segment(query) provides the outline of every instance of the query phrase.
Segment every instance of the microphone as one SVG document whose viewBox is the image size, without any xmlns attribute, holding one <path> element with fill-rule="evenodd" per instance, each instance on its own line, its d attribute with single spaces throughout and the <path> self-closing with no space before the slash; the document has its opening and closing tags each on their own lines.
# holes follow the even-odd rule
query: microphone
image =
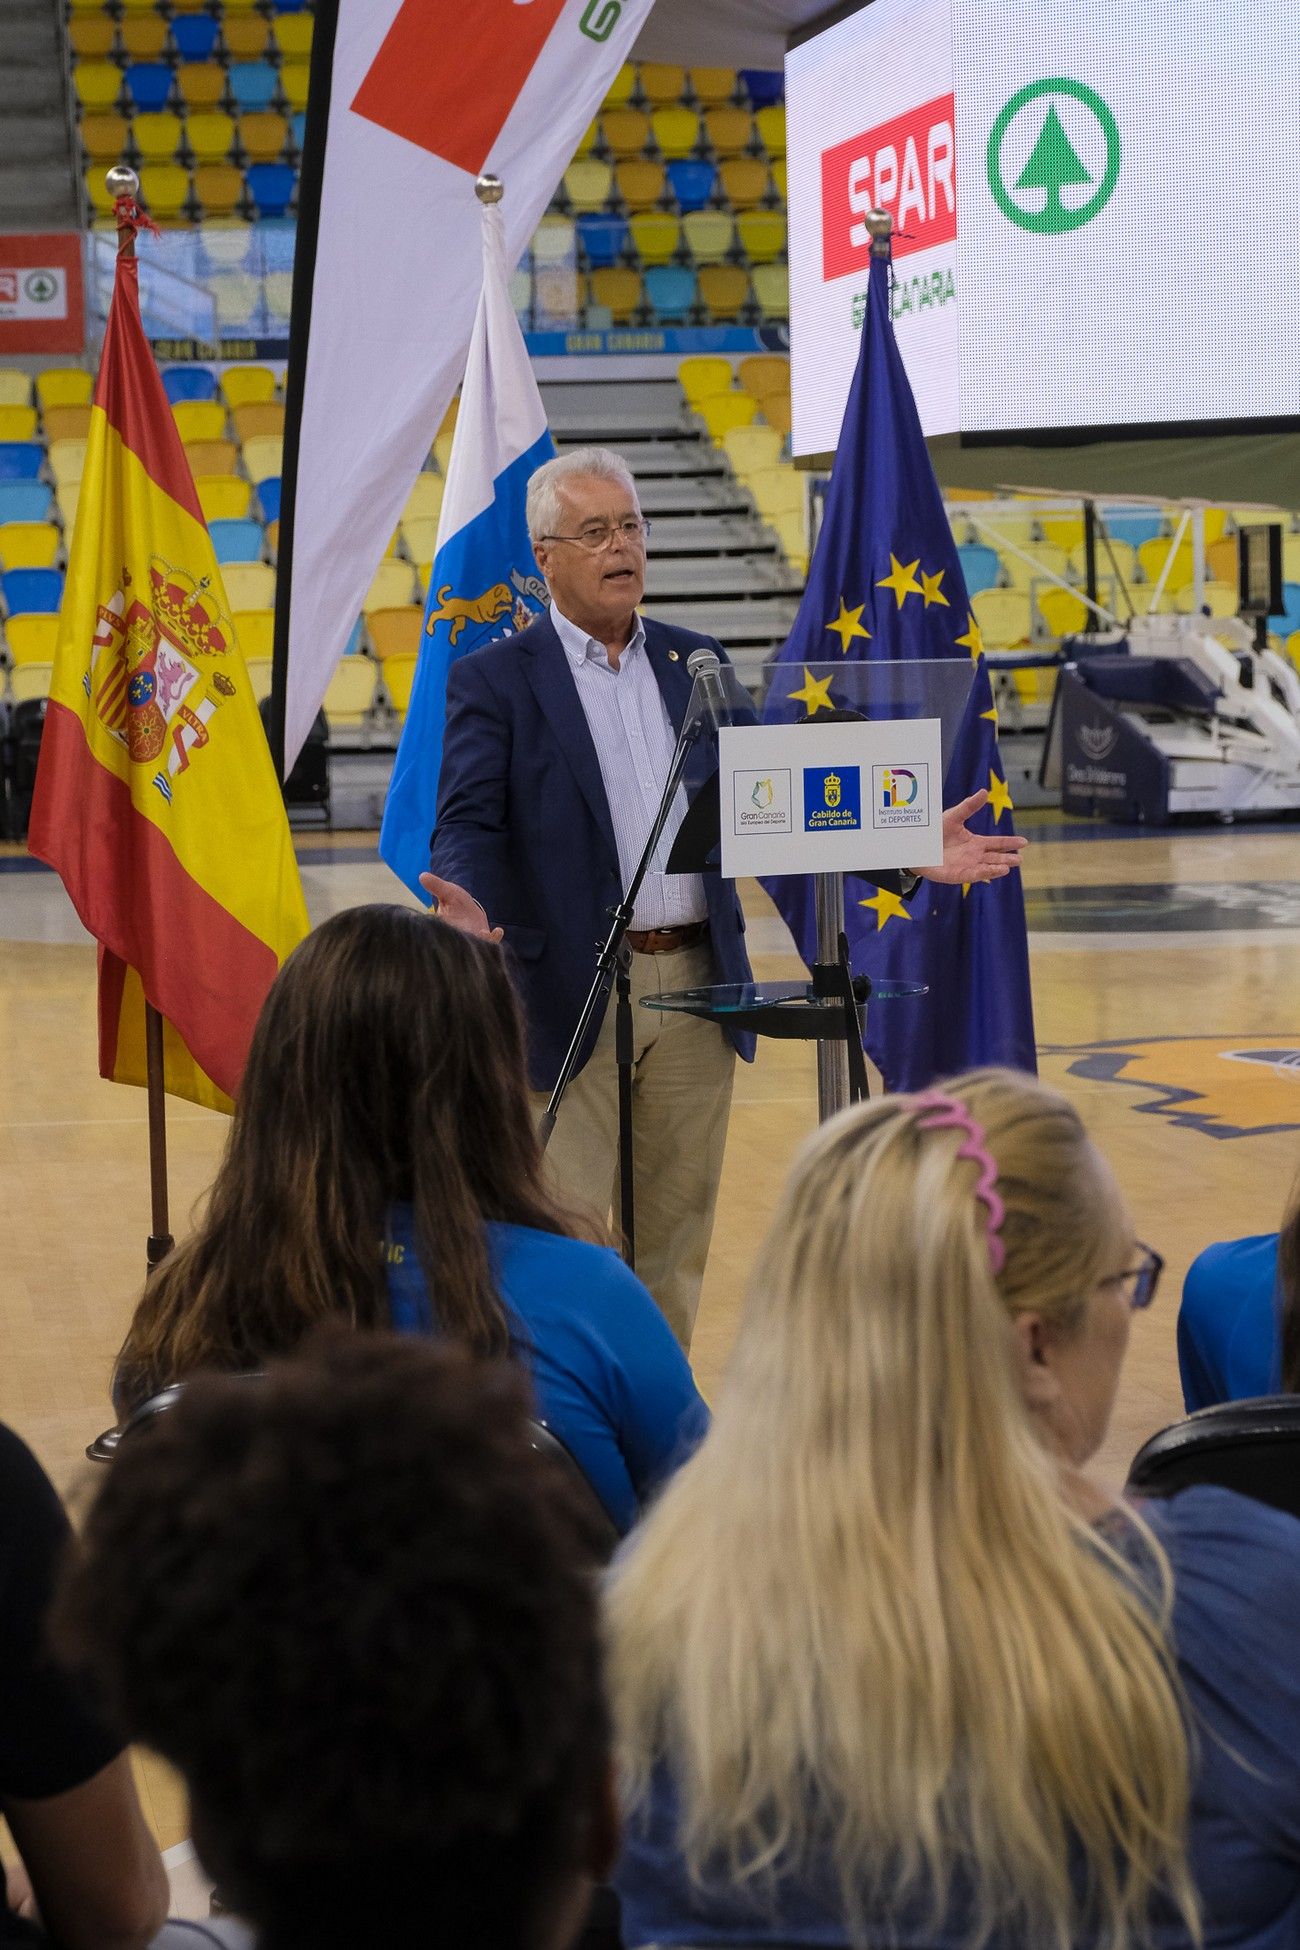
<svg viewBox="0 0 1300 1950">
<path fill-rule="evenodd" d="M 698 683 L 706 717 L 715 731 L 728 720 L 730 714 L 725 689 L 721 679 L 721 667 L 718 654 L 701 645 L 688 656 L 687 663 L 688 672 Z"/>
</svg>

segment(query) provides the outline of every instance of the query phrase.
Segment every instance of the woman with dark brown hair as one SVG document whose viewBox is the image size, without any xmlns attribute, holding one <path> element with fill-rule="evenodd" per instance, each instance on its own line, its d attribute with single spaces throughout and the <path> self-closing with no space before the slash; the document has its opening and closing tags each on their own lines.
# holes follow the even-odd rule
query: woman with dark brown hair
<svg viewBox="0 0 1300 1950">
<path fill-rule="evenodd" d="M 148 1281 L 119 1358 L 113 1393 L 120 1411 L 200 1369 L 250 1370 L 294 1349 L 318 1321 L 342 1316 L 358 1327 L 446 1334 L 481 1356 L 518 1356 L 531 1373 L 540 1417 L 570 1450 L 621 1530 L 629 1529 L 646 1494 L 697 1444 L 708 1418 L 684 1357 L 648 1292 L 608 1247 L 595 1244 L 596 1227 L 557 1202 L 545 1182 L 528 1099 L 521 1016 L 502 951 L 413 910 L 377 905 L 350 909 L 319 926 L 291 955 L 271 988 L 257 1025 L 224 1158 L 202 1223 Z"/>
<path fill-rule="evenodd" d="M 1189 1412 L 1221 1402 L 1300 1391 L 1300 1181 L 1293 1190 L 1279 1232 L 1214 1243 L 1201 1251 L 1187 1272 L 1177 1324 L 1177 1348 L 1185 1405 Z"/>
</svg>

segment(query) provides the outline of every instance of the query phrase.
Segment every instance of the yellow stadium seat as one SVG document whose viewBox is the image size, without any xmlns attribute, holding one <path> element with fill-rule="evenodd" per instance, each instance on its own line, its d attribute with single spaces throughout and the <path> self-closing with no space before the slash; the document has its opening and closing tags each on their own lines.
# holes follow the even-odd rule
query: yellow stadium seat
<svg viewBox="0 0 1300 1950">
<path fill-rule="evenodd" d="M 0 406 L 0 441 L 32 442 L 36 437 L 37 415 L 35 408 L 27 405 L 16 406 Z"/>
<path fill-rule="evenodd" d="M 251 657 L 245 653 L 244 658 L 245 667 L 254 699 L 259 704 L 267 699 L 271 693 L 274 662 L 271 656 Z"/>
<path fill-rule="evenodd" d="M 228 603 L 232 611 L 255 610 L 274 610 L 276 575 L 274 568 L 264 562 L 225 564 L 221 572 Z"/>
<path fill-rule="evenodd" d="M 995 588 L 978 593 L 970 601 L 985 644 L 987 648 L 1007 648 L 1027 643 L 1031 636 L 1031 612 L 1029 594 L 1022 590 Z"/>
<path fill-rule="evenodd" d="M 173 417 L 183 442 L 226 438 L 227 418 L 225 406 L 216 400 L 177 401 L 172 408 Z"/>
<path fill-rule="evenodd" d="M 805 515 L 800 511 L 787 513 L 778 517 L 771 525 L 776 529 L 782 549 L 791 565 L 804 575 L 807 571 L 809 555 Z"/>
<path fill-rule="evenodd" d="M 167 24 L 159 15 L 148 13 L 122 19 L 119 29 L 120 42 L 123 55 L 129 62 L 157 62 L 165 58 L 168 36 Z"/>
<path fill-rule="evenodd" d="M 282 470 L 283 441 L 280 435 L 269 434 L 256 436 L 244 442 L 243 457 L 245 470 L 252 481 L 259 481 L 280 476 Z"/>
<path fill-rule="evenodd" d="M 285 407 L 280 401 L 269 399 L 251 400 L 232 409 L 231 419 L 237 438 L 243 443 L 262 437 L 283 438 L 285 415 Z"/>
<path fill-rule="evenodd" d="M 45 568 L 55 565 L 62 543 L 60 530 L 50 522 L 19 522 L 0 523 L 0 568 L 6 571 L 16 568 Z"/>
<path fill-rule="evenodd" d="M 574 160 L 583 159 L 590 156 L 599 138 L 599 120 L 593 120 L 587 127 L 579 141 L 574 153 Z"/>
<path fill-rule="evenodd" d="M 784 444 L 782 438 L 772 427 L 755 423 L 737 423 L 723 433 L 721 443 L 734 472 L 744 481 L 754 475 L 766 472 L 779 465 Z"/>
<path fill-rule="evenodd" d="M 705 209 L 687 213 L 682 221 L 686 244 L 697 262 L 718 262 L 725 259 L 735 243 L 736 220 L 730 211 Z"/>
<path fill-rule="evenodd" d="M 773 393 L 766 396 L 760 404 L 760 409 L 768 424 L 780 432 L 783 437 L 788 436 L 792 429 L 792 405 L 789 395 Z"/>
<path fill-rule="evenodd" d="M 754 118 L 755 129 L 763 148 L 769 157 L 786 156 L 786 116 L 784 103 L 774 103 L 759 109 Z"/>
<path fill-rule="evenodd" d="M 581 278 L 575 267 L 553 265 L 537 269 L 534 280 L 535 309 L 539 321 L 553 321 L 570 322 L 576 321 L 581 303 Z"/>
<path fill-rule="evenodd" d="M 789 397 L 791 384 L 789 359 L 778 353 L 754 353 L 742 357 L 738 363 L 736 377 L 741 387 L 755 398 L 761 406 L 766 398 L 773 394 Z"/>
<path fill-rule="evenodd" d="M 227 273 L 212 281 L 210 288 L 215 304 L 219 325 L 247 329 L 250 315 L 256 307 L 259 295 L 259 283 L 254 277 L 237 273 Z"/>
<path fill-rule="evenodd" d="M 438 514 L 412 515 L 404 513 L 399 525 L 399 535 L 411 561 L 417 565 L 431 563 L 435 553 L 438 522 Z M 421 475 L 420 479 L 434 480 L 438 477 Z"/>
<path fill-rule="evenodd" d="M 219 110 L 197 111 L 188 117 L 186 124 L 186 136 L 196 163 L 219 163 L 227 160 L 234 142 L 236 126 L 233 116 Z M 243 133 L 241 124 L 241 141 Z"/>
<path fill-rule="evenodd" d="M 0 368 L 0 406 L 29 406 L 32 396 L 32 379 L 28 373 L 19 368 Z"/>
<path fill-rule="evenodd" d="M 1007 551 L 999 551 L 1004 581 L 1009 586 L 1028 589 L 1035 578 L 1051 575 L 1068 580 L 1070 560 L 1064 549 L 1049 541 L 1028 544 L 1026 552 L 1033 560 L 1027 561 Z"/>
<path fill-rule="evenodd" d="M 191 188 L 189 173 L 184 167 L 173 163 L 146 164 L 140 168 L 141 199 L 149 213 L 157 218 L 178 216 L 183 211 L 190 198 Z"/>
<path fill-rule="evenodd" d="M 421 644 L 424 610 L 419 605 L 404 605 L 372 610 L 367 614 L 366 625 L 374 654 L 382 661 L 395 654 L 417 654 Z"/>
<path fill-rule="evenodd" d="M 282 58 L 289 60 L 306 60 L 310 55 L 312 45 L 314 21 L 311 13 L 305 11 L 296 13 L 284 13 L 277 15 L 274 24 L 274 34 Z"/>
<path fill-rule="evenodd" d="M 270 608 L 235 609 L 232 604 L 232 617 L 240 650 L 245 658 L 270 658 L 273 653 L 274 631 L 274 613 Z"/>
<path fill-rule="evenodd" d="M 241 171 L 232 164 L 218 162 L 201 162 L 196 166 L 194 174 L 194 194 L 202 215 L 206 218 L 229 216 L 241 206 L 244 195 L 244 179 Z"/>
<path fill-rule="evenodd" d="M 636 90 L 637 80 L 635 69 L 629 64 L 625 64 L 618 72 L 611 83 L 604 99 L 604 106 L 608 108 L 619 108 L 627 105 Z"/>
<path fill-rule="evenodd" d="M 6 622 L 5 632 L 11 657 L 16 665 L 46 662 L 53 660 L 58 632 L 59 620 L 57 615 L 33 614 L 13 617 Z"/>
<path fill-rule="evenodd" d="M 272 329 L 287 328 L 291 311 L 293 278 L 291 272 L 269 272 L 263 282 L 263 294 Z"/>
<path fill-rule="evenodd" d="M 678 367 L 678 380 L 687 401 L 692 405 L 711 395 L 731 392 L 734 376 L 730 360 L 718 354 L 699 354 L 683 358 Z"/>
<path fill-rule="evenodd" d="M 534 234 L 531 245 L 534 267 L 539 267 L 573 262 L 576 252 L 576 229 L 571 219 L 552 216 L 543 219 Z"/>
<path fill-rule="evenodd" d="M 602 210 L 609 201 L 613 185 L 613 171 L 608 163 L 590 157 L 573 161 L 565 171 L 563 181 L 564 192 L 570 205 L 575 211 L 588 212 Z"/>
<path fill-rule="evenodd" d="M 734 69 L 723 68 L 697 67 L 689 70 L 689 81 L 690 91 L 701 106 L 717 105 L 730 103 L 734 97 L 736 86 L 736 73 Z"/>
<path fill-rule="evenodd" d="M 726 201 L 737 211 L 762 204 L 769 192 L 769 171 L 766 161 L 747 155 L 729 155 L 719 161 L 719 182 Z"/>
<path fill-rule="evenodd" d="M 426 471 L 418 474 L 408 496 L 403 512 L 403 522 L 430 519 L 436 522 L 440 512 L 445 484 L 437 474 Z"/>
<path fill-rule="evenodd" d="M 81 480 L 84 467 L 86 444 L 85 439 L 66 439 L 51 442 L 47 450 L 47 462 L 54 480 L 59 487 Z"/>
<path fill-rule="evenodd" d="M 80 485 L 79 478 L 56 484 L 55 497 L 66 541 L 70 540 L 75 524 Z"/>
<path fill-rule="evenodd" d="M 698 111 L 681 106 L 656 108 L 652 118 L 652 128 L 657 149 L 667 159 L 682 159 L 693 155 L 698 148 L 700 137 L 700 119 Z"/>
<path fill-rule="evenodd" d="M 289 124 L 284 116 L 274 111 L 250 111 L 240 116 L 238 127 L 239 141 L 250 162 L 278 160 L 285 151 L 289 136 Z"/>
<path fill-rule="evenodd" d="M 1096 549 L 1096 564 L 1098 576 L 1114 576 L 1116 564 L 1126 584 L 1131 585 L 1137 577 L 1138 569 L 1137 551 L 1132 544 L 1121 540 L 1112 541 L 1108 546 L 1099 534 Z M 1082 585 L 1086 577 L 1086 554 L 1083 546 L 1071 550 L 1068 560 L 1069 574 Z M 1235 577 L 1235 543 L 1229 543 L 1232 550 L 1233 573 Z M 1033 553 L 1036 545 L 1031 542 L 1028 546 Z"/>
<path fill-rule="evenodd" d="M 305 111 L 307 104 L 310 64 L 304 60 L 285 61 L 280 72 L 281 90 L 290 112 Z"/>
<path fill-rule="evenodd" d="M 712 264 L 705 264 L 699 267 L 698 278 L 699 298 L 709 316 L 709 322 L 730 322 L 738 319 L 748 300 L 750 284 L 748 272 L 739 266 Z"/>
<path fill-rule="evenodd" d="M 392 708 L 399 720 L 404 719 L 408 710 L 417 661 L 416 655 L 411 653 L 398 653 L 387 659 L 383 667 L 383 681 Z"/>
<path fill-rule="evenodd" d="M 274 402 L 276 393 L 276 376 L 269 367 L 258 365 L 236 365 L 225 368 L 220 376 L 220 389 L 222 396 L 232 411 L 232 416 L 241 438 L 246 437 L 237 415 L 247 406 Z M 249 426 L 248 433 L 273 431 L 277 429 L 264 426 Z"/>
<path fill-rule="evenodd" d="M 1056 638 L 1080 633 L 1087 623 L 1089 612 L 1083 600 L 1070 592 L 1049 586 L 1040 588 L 1037 593 L 1037 608 L 1048 635 Z M 981 630 L 985 627 L 981 620 Z"/>
<path fill-rule="evenodd" d="M 261 60 L 267 52 L 269 36 L 269 22 L 258 13 L 234 15 L 227 9 L 221 31 L 231 61 Z"/>
<path fill-rule="evenodd" d="M 703 118 L 708 147 L 719 159 L 743 155 L 751 150 L 754 132 L 754 122 L 748 110 L 737 107 L 724 105 L 706 108 Z"/>
<path fill-rule="evenodd" d="M 630 322 L 641 303 L 642 286 L 639 274 L 630 268 L 616 266 L 597 269 L 591 273 L 590 286 L 592 302 L 607 309 L 616 324 Z"/>
<path fill-rule="evenodd" d="M 771 158 L 771 174 L 773 186 L 782 206 L 786 206 L 788 199 L 788 178 L 787 159 L 785 154 Z"/>
<path fill-rule="evenodd" d="M 383 561 L 376 572 L 362 605 L 363 614 L 368 615 L 376 609 L 387 609 L 412 604 L 416 596 L 415 578 L 410 565 L 397 561 Z"/>
<path fill-rule="evenodd" d="M 454 432 L 459 417 L 459 394 L 452 398 L 445 410 L 438 429 L 439 434 Z"/>
<path fill-rule="evenodd" d="M 1226 535 L 1207 544 L 1206 552 L 1207 573 L 1216 580 L 1236 584 L 1238 580 L 1238 543 L 1235 535 Z M 1300 537 L 1284 534 L 1282 540 L 1283 574 L 1285 580 L 1300 580 Z"/>
<path fill-rule="evenodd" d="M 740 212 L 736 219 L 736 228 L 741 247 L 746 257 L 754 264 L 774 262 L 785 254 L 787 239 L 787 227 L 784 212 L 753 209 Z"/>
<path fill-rule="evenodd" d="M 797 513 L 802 517 L 806 502 L 804 477 L 788 465 L 763 470 L 748 477 L 745 483 L 763 519 L 774 523 L 782 517 Z"/>
<path fill-rule="evenodd" d="M 280 522 L 278 517 L 267 523 L 264 532 L 264 542 L 273 564 L 278 556 L 278 546 Z"/>
<path fill-rule="evenodd" d="M 248 516 L 253 488 L 249 482 L 236 477 L 227 476 L 211 477 L 198 477 L 195 484 L 205 521 L 210 522 L 219 519 L 242 519 Z"/>
<path fill-rule="evenodd" d="M 1295 666 L 1300 670 L 1300 630 L 1289 634 L 1285 641 L 1284 652 Z M 1271 638 L 1271 642 L 1275 648 L 1276 640 Z"/>
<path fill-rule="evenodd" d="M 638 211 L 629 218 L 629 226 L 634 248 L 644 264 L 666 264 L 675 257 L 681 242 L 681 222 L 676 216 L 660 211 Z"/>
<path fill-rule="evenodd" d="M 380 673 L 377 664 L 368 656 L 353 654 L 342 658 L 331 675 L 324 697 L 323 705 L 332 736 L 363 733 L 377 700 Z M 405 691 L 409 702 L 409 682 Z"/>
<path fill-rule="evenodd" d="M 122 70 L 111 62 L 80 62 L 73 68 L 73 84 L 79 102 L 84 109 L 104 110 L 116 108 L 122 92 Z"/>
<path fill-rule="evenodd" d="M 1084 521 L 1082 516 L 1049 517 L 1040 518 L 1039 527 L 1043 540 L 1057 548 L 1069 552 L 1082 545 L 1084 538 Z"/>
<path fill-rule="evenodd" d="M 1170 538 L 1156 537 L 1142 543 L 1138 549 L 1138 556 L 1146 582 L 1154 585 L 1160 581 L 1170 552 Z M 1193 554 L 1190 544 L 1185 540 L 1179 544 L 1165 581 L 1165 591 L 1170 594 L 1178 594 L 1193 581 Z"/>
<path fill-rule="evenodd" d="M 665 164 L 656 159 L 623 158 L 615 164 L 615 180 L 619 196 L 630 211 L 653 208 L 663 200 L 666 182 Z"/>
<path fill-rule="evenodd" d="M 42 661 L 15 667 L 10 673 L 10 693 L 15 704 L 40 699 L 49 696 L 52 680 L 52 662 Z"/>
<path fill-rule="evenodd" d="M 641 63 L 639 70 L 641 93 L 652 109 L 679 102 L 683 97 L 686 86 L 686 73 L 684 67 L 658 63 Z"/>
<path fill-rule="evenodd" d="M 704 421 L 714 442 L 719 443 L 731 429 L 752 424 L 758 408 L 750 395 L 737 391 L 729 393 L 711 396 L 697 403 L 695 410 Z"/>
<path fill-rule="evenodd" d="M 448 470 L 454 437 L 454 429 L 443 426 L 435 437 L 432 453 L 441 475 L 445 478 Z"/>
<path fill-rule="evenodd" d="M 751 272 L 754 296 L 764 319 L 785 320 L 789 315 L 789 287 L 788 266 L 783 263 L 756 264 Z"/>
<path fill-rule="evenodd" d="M 186 442 L 186 457 L 193 475 L 215 475 L 236 473 L 239 465 L 239 449 L 233 440 L 224 439 Z"/>
<path fill-rule="evenodd" d="M 651 125 L 648 117 L 638 110 L 616 109 L 602 114 L 602 132 L 607 149 L 614 158 L 639 156 L 649 143 Z"/>
<path fill-rule="evenodd" d="M 181 145 L 182 125 L 180 117 L 169 111 L 153 113 L 142 113 L 135 116 L 131 126 L 132 137 L 143 161 L 168 162 L 175 158 Z"/>
<path fill-rule="evenodd" d="M 109 167 L 121 160 L 127 150 L 129 135 L 129 126 L 125 117 L 115 110 L 83 114 L 80 123 L 80 137 L 87 159 L 93 164 Z"/>
<path fill-rule="evenodd" d="M 224 271 L 241 269 L 248 259 L 250 240 L 255 233 L 248 223 L 228 219 L 203 224 L 201 235 L 204 250 L 215 266 Z"/>
<path fill-rule="evenodd" d="M 1220 508 L 1205 508 L 1202 512 L 1204 542 L 1208 545 L 1222 538 L 1226 531 L 1228 520 L 1227 510 Z"/>
<path fill-rule="evenodd" d="M 113 53 L 116 41 L 116 22 L 108 15 L 87 14 L 73 17 L 68 23 L 69 45 L 78 62 L 106 60 Z"/>
<path fill-rule="evenodd" d="M 79 367 L 58 367 L 47 369 L 37 375 L 35 380 L 36 396 L 44 411 L 54 407 L 77 406 L 88 406 L 92 398 L 94 381 L 91 373 Z"/>
<path fill-rule="evenodd" d="M 218 61 L 181 63 L 176 70 L 176 82 L 180 98 L 189 110 L 213 109 L 220 106 L 225 98 L 227 85 L 225 68 Z"/>
<path fill-rule="evenodd" d="M 1239 595 L 1236 583 L 1207 581 L 1204 586 L 1201 608 L 1207 609 L 1213 618 L 1232 617 L 1238 615 Z"/>
</svg>

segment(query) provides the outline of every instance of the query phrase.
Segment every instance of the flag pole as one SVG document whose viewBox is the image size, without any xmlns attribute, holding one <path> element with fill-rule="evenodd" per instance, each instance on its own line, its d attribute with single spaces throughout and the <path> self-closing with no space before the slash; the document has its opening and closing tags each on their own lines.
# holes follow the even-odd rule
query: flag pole
<svg viewBox="0 0 1300 1950">
<path fill-rule="evenodd" d="M 171 1252 L 174 1241 L 169 1229 L 164 1041 L 164 1025 L 161 1013 L 146 999 L 144 1003 L 145 1023 L 146 1075 L 151 1207 L 151 1229 L 146 1248 L 147 1275 Z M 139 176 L 128 165 L 116 165 L 106 173 L 106 187 L 113 200 L 118 239 L 118 260 L 136 258 L 136 235 L 142 213 L 138 209 Z"/>
</svg>

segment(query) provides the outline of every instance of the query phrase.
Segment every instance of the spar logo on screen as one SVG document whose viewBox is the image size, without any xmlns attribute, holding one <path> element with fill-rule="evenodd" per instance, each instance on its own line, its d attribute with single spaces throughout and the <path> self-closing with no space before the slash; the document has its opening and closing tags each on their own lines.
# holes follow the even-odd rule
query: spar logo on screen
<svg viewBox="0 0 1300 1950">
<path fill-rule="evenodd" d="M 823 276 L 828 281 L 869 266 L 871 241 L 864 219 L 876 207 L 887 209 L 894 218 L 894 255 L 896 259 L 956 239 L 954 96 L 950 92 L 822 152 Z"/>
</svg>

